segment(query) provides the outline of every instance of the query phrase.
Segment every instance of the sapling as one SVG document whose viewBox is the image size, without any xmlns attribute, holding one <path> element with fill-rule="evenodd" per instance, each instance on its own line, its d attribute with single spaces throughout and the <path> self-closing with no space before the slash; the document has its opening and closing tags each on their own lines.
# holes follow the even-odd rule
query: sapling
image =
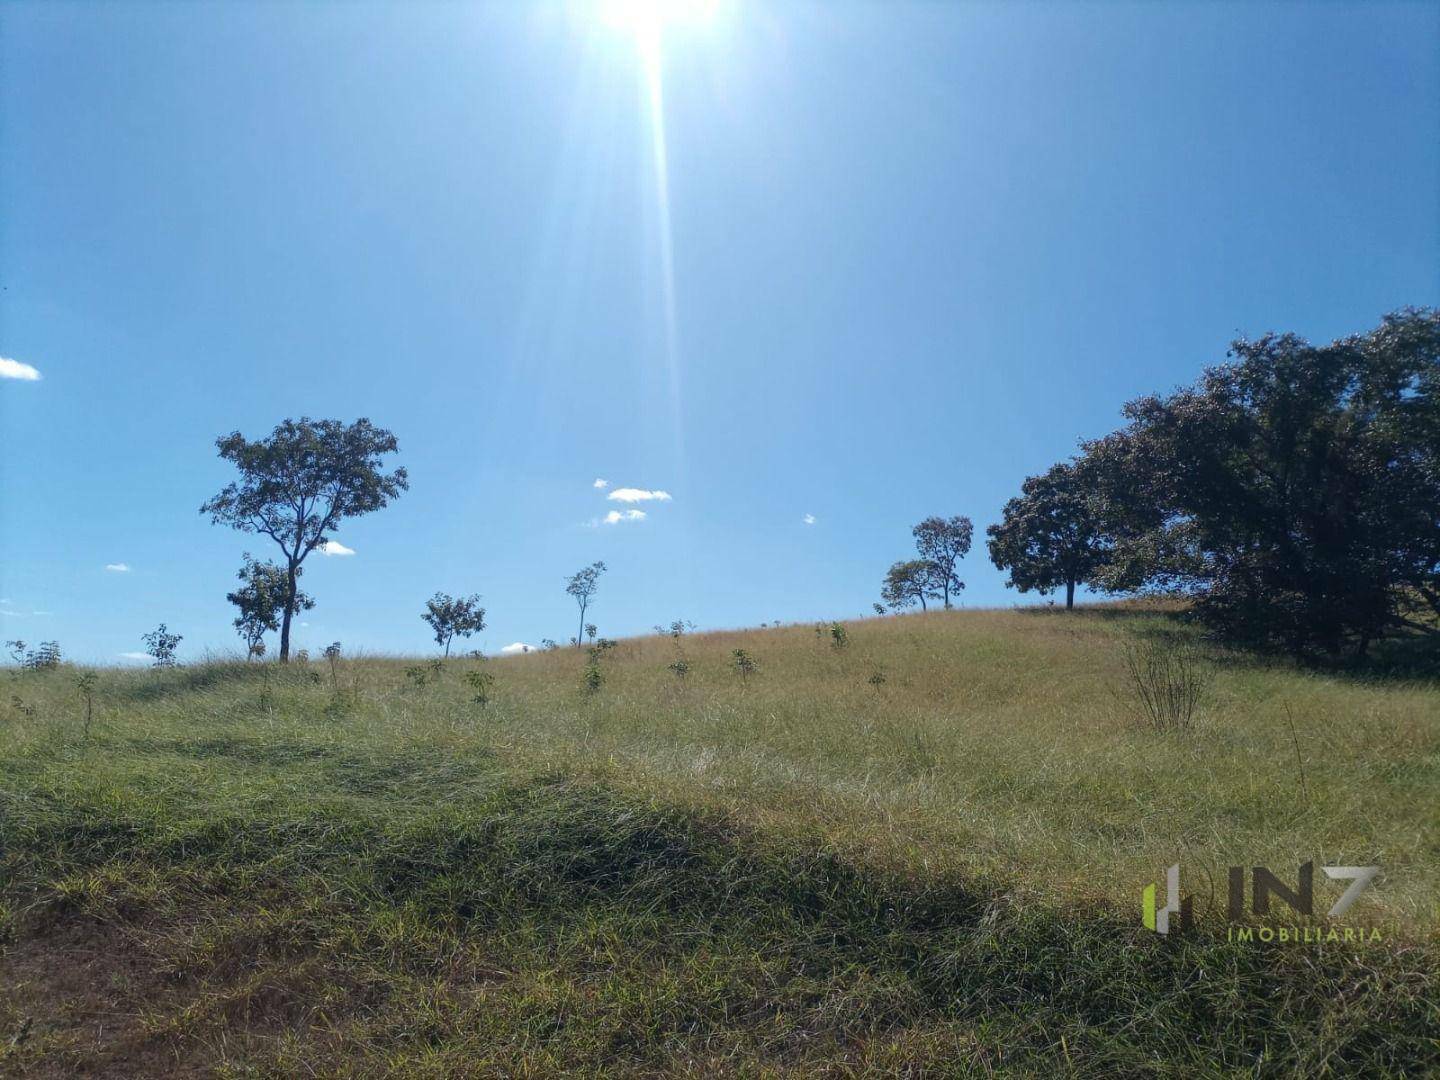
<svg viewBox="0 0 1440 1080">
<path fill-rule="evenodd" d="M 92 724 L 94 691 L 98 678 L 94 671 L 83 671 L 76 676 L 76 686 L 85 701 L 85 712 L 84 735 L 88 742 Z"/>
<path fill-rule="evenodd" d="M 758 663 L 744 648 L 736 648 L 732 654 L 732 665 L 742 678 L 742 684 L 747 683 L 750 676 L 758 669 Z"/>
</svg>

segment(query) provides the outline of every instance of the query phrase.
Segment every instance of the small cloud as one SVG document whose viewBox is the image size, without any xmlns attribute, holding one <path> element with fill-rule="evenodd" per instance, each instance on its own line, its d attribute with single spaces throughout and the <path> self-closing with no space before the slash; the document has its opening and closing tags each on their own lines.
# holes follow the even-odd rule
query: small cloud
<svg viewBox="0 0 1440 1080">
<path fill-rule="evenodd" d="M 647 516 L 645 512 L 637 509 L 630 509 L 625 511 L 611 510 L 603 519 L 606 524 L 616 524 L 625 521 L 635 521 L 644 520 Z"/>
<path fill-rule="evenodd" d="M 36 610 L 31 612 L 31 616 L 40 616 L 38 617 L 52 616 L 54 612 L 48 611 Z"/>
<path fill-rule="evenodd" d="M 598 478 L 594 480 L 592 487 L 596 489 L 604 489 L 610 486 L 610 481 Z"/>
<path fill-rule="evenodd" d="M 123 659 L 138 660 L 149 660 L 153 659 L 149 654 L 142 652 L 123 652 L 117 655 Z"/>
<path fill-rule="evenodd" d="M 120 573 L 127 573 L 132 571 L 128 564 L 122 562 L 106 564 L 104 568 L 107 572 Z"/>
<path fill-rule="evenodd" d="M 42 377 L 40 372 L 31 365 L 11 359 L 0 357 L 0 378 L 28 381 L 39 381 Z"/>
<path fill-rule="evenodd" d="M 816 517 L 810 513 L 805 513 L 802 518 L 803 523 L 808 526 L 813 526 L 816 522 Z"/>
<path fill-rule="evenodd" d="M 535 647 L 525 643 L 516 641 L 501 648 L 500 655 L 514 655 L 538 651 Z"/>
<path fill-rule="evenodd" d="M 330 540 L 320 545 L 320 549 L 323 555 L 328 556 L 350 556 L 355 554 L 355 551 L 336 541 Z"/>
<path fill-rule="evenodd" d="M 671 501 L 671 494 L 662 490 L 649 490 L 633 488 L 617 488 L 606 497 L 610 500 L 632 503 L 648 501 Z"/>
</svg>

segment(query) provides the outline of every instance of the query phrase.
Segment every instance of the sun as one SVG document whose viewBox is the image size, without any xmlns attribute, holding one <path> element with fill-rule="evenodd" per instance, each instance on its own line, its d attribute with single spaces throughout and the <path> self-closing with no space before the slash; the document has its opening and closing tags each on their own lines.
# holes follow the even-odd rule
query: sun
<svg viewBox="0 0 1440 1080">
<path fill-rule="evenodd" d="M 607 25 L 630 32 L 641 43 L 657 40 L 667 26 L 694 26 L 712 21 L 719 0 L 599 0 L 600 16 Z"/>
</svg>

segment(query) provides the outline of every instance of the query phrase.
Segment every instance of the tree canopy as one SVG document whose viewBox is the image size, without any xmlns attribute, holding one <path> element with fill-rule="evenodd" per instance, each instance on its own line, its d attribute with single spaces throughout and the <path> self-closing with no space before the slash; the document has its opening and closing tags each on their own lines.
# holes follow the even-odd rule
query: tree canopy
<svg viewBox="0 0 1440 1080">
<path fill-rule="evenodd" d="M 973 535 L 973 524 L 967 516 L 954 516 L 947 518 L 932 515 L 913 527 L 912 531 L 920 558 L 932 565 L 931 582 L 938 588 L 945 608 L 951 608 L 951 594 L 962 591 L 966 584 L 958 578 L 957 563 L 970 551 Z"/>
<path fill-rule="evenodd" d="M 481 597 L 476 593 L 468 597 L 453 598 L 447 594 L 438 591 L 427 603 L 426 610 L 421 616 L 431 627 L 436 643 L 444 647 L 444 654 L 448 657 L 452 640 L 457 636 L 468 637 L 485 628 L 485 610 L 480 604 Z"/>
<path fill-rule="evenodd" d="M 1335 658 L 1350 650 L 1361 656 L 1373 640 L 1405 628 L 1433 634 L 1440 615 L 1440 312 L 1409 309 L 1390 315 L 1372 332 L 1317 347 L 1290 333 L 1234 342 L 1226 364 L 1210 368 L 1196 384 L 1165 397 L 1145 396 L 1125 406 L 1126 428 L 1086 445 L 1081 464 L 1094 479 L 1114 550 L 1100 576 L 1109 588 L 1172 588 L 1193 596 L 1197 615 L 1228 640 Z"/>
<path fill-rule="evenodd" d="M 302 560 L 331 539 L 341 520 L 377 511 L 409 487 L 405 468 L 383 472 L 383 457 L 399 449 L 394 435 L 363 418 L 348 425 L 336 420 L 285 419 L 267 438 L 249 441 L 237 431 L 216 440 L 219 455 L 237 468 L 241 476 L 200 508 L 214 522 L 270 537 L 285 555 L 287 593 L 281 621 L 281 660 L 288 660 L 291 621 L 296 608 L 296 580 Z"/>
<path fill-rule="evenodd" d="M 1021 495 L 1006 502 L 1001 521 L 987 529 L 989 554 L 996 568 L 1010 571 L 1006 585 L 1022 592 L 1035 590 L 1045 594 L 1064 586 L 1067 609 L 1073 609 L 1075 586 L 1091 581 L 1106 561 L 1109 544 L 1103 532 L 1101 499 L 1086 469 L 1071 463 L 1059 463 L 1041 475 L 1025 479 Z"/>
<path fill-rule="evenodd" d="M 886 573 L 881 592 L 882 600 L 892 609 L 901 610 L 918 602 L 923 610 L 927 610 L 927 599 L 937 599 L 942 595 L 936 567 L 929 560 L 918 559 L 895 562 Z"/>
</svg>

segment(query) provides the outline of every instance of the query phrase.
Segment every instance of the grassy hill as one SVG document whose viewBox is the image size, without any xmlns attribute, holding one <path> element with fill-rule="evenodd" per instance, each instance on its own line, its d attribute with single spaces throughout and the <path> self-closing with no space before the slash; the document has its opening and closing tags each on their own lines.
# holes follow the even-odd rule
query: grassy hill
<svg viewBox="0 0 1440 1080">
<path fill-rule="evenodd" d="M 289 666 L 214 663 L 168 671 L 102 671 L 88 728 L 73 669 L 8 675 L 0 719 L 0 1075 L 399 1075 L 714 1074 L 1413 1075 L 1440 1069 L 1440 686 L 1324 676 L 1206 650 L 1198 661 L 1204 687 L 1193 727 L 1161 733 L 1142 722 L 1125 650 L 1188 646 L 1188 630 L 1168 612 L 1107 607 L 1083 611 L 955 612 L 849 622 L 843 644 L 809 626 L 623 641 L 599 658 L 600 688 L 586 690 L 586 654 L 570 650 L 497 660 L 346 659 Z M 1382 930 L 1382 942 L 1317 946 L 1226 941 L 1225 867 L 1267 865 L 1289 881 L 1303 862 L 1383 865 L 1382 876 L 1342 921 Z M 1161 937 L 1140 926 L 1140 891 L 1178 859 L 1200 918 L 1194 934 Z M 1340 890 L 1317 873 L 1317 911 Z M 494 676 L 483 705 L 466 673 Z M 740 647 L 758 666 L 745 677 L 731 663 Z"/>
</svg>

